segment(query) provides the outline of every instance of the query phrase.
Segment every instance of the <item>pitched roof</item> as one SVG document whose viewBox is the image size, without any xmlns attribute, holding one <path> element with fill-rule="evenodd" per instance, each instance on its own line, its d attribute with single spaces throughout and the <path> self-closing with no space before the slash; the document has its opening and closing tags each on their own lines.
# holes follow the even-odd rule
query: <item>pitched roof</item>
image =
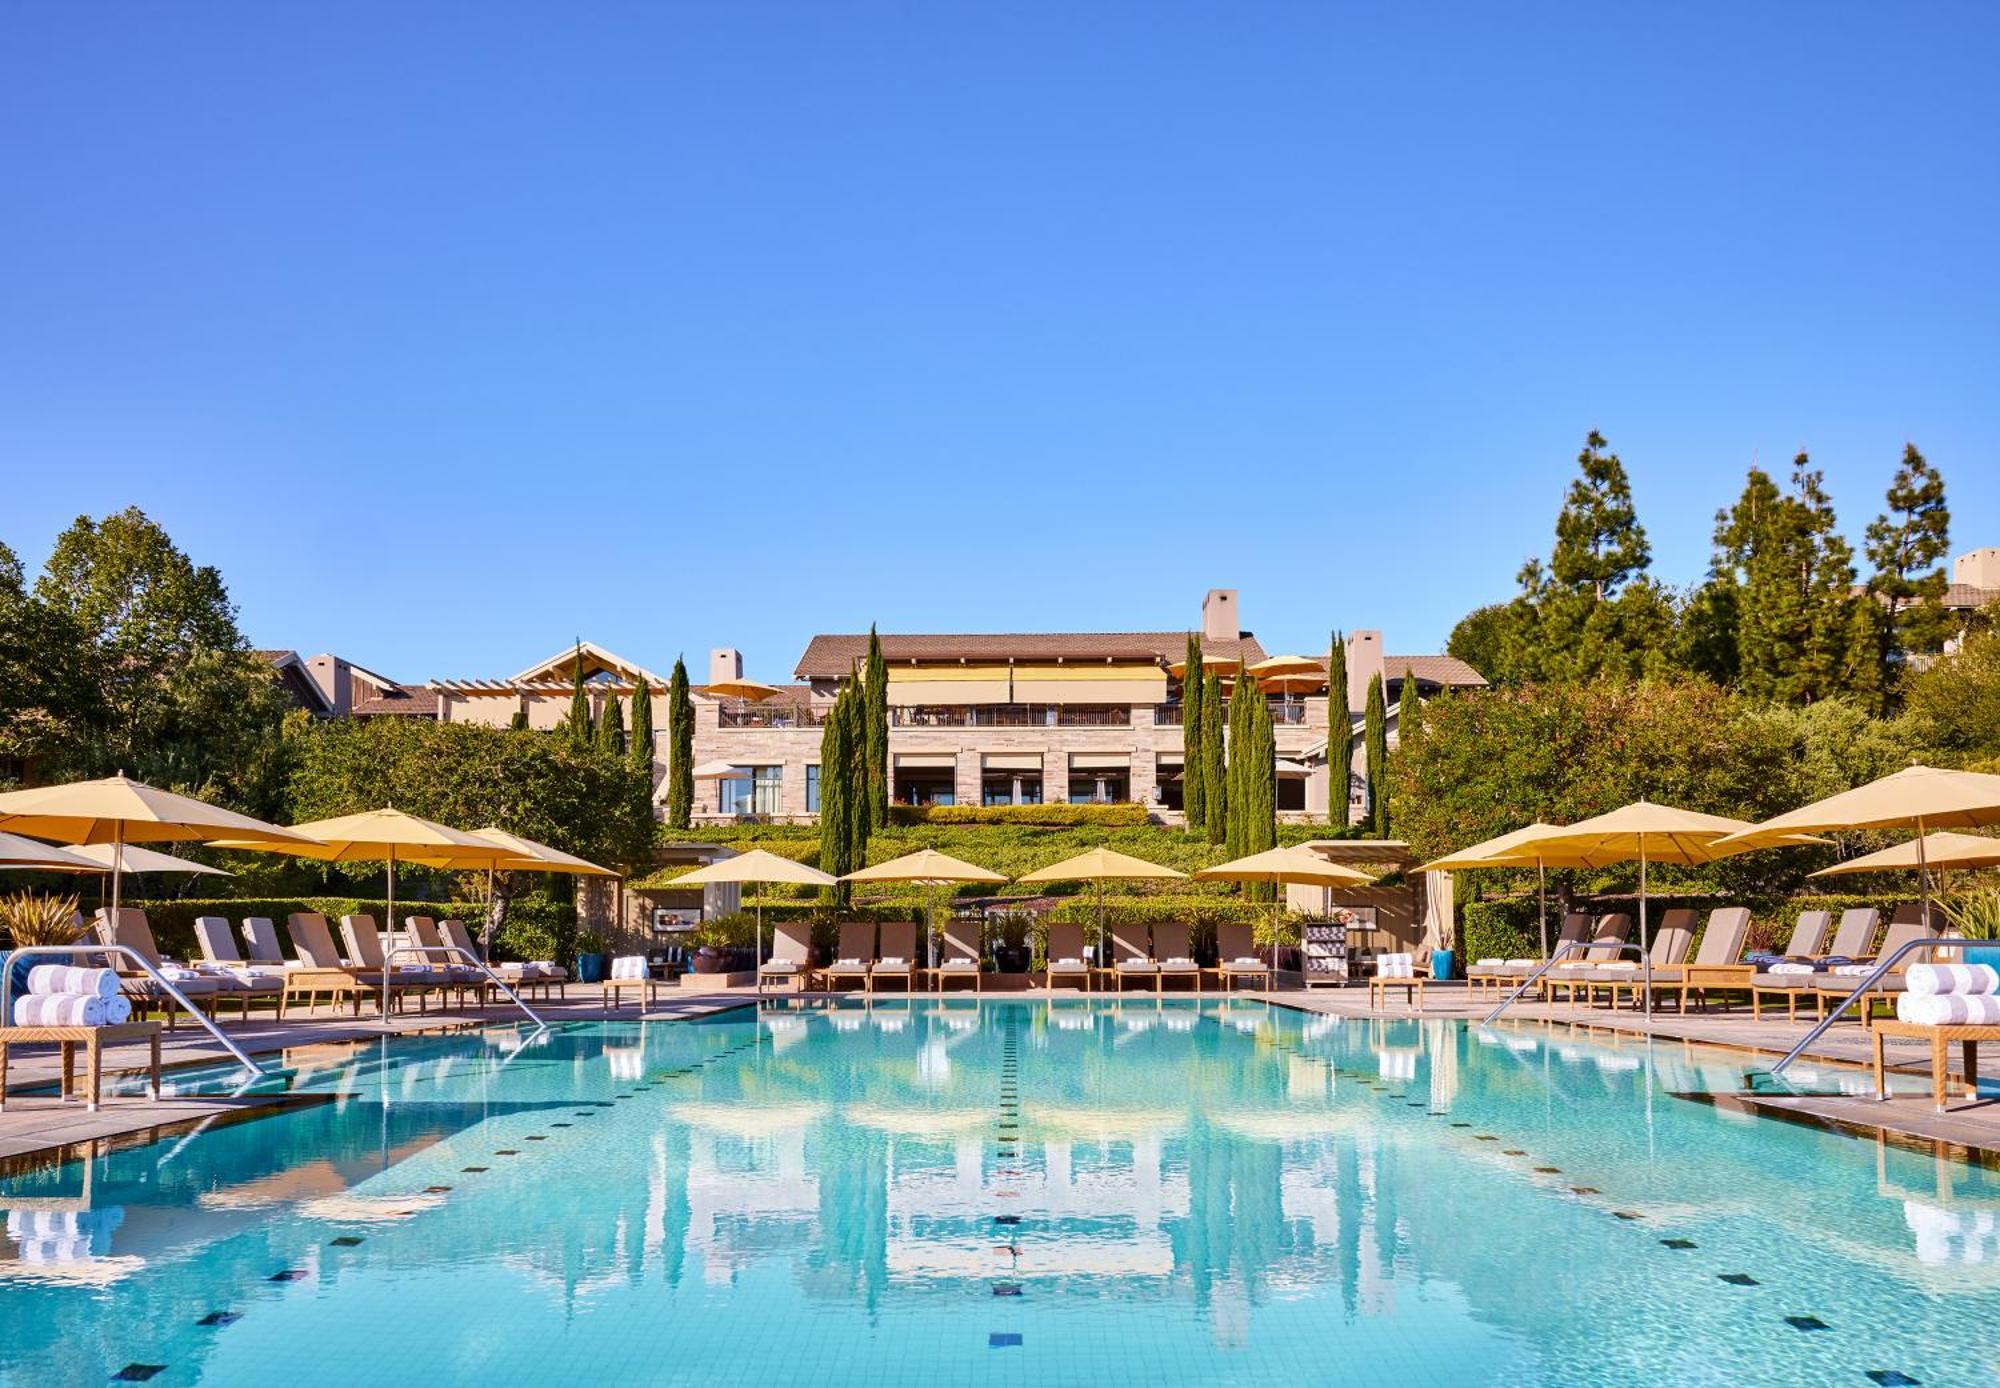
<svg viewBox="0 0 2000 1388">
<path fill-rule="evenodd" d="M 350 710 L 353 717 L 394 716 L 436 718 L 440 700 L 435 690 L 421 688 L 399 690 L 356 701 Z"/>
<path fill-rule="evenodd" d="M 653 688 L 664 688 L 668 682 L 665 678 L 607 649 L 588 641 L 580 641 L 514 675 L 507 683 L 519 685 L 558 680 L 566 684 L 572 680 L 575 657 L 580 649 L 584 657 L 586 669 L 607 669 L 627 677 L 643 676 Z"/>
<path fill-rule="evenodd" d="M 1383 658 L 1385 682 L 1400 681 L 1406 670 L 1420 681 L 1461 688 L 1486 686 L 1489 682 L 1477 671 L 1465 662 L 1449 655 L 1387 655 Z"/>
<path fill-rule="evenodd" d="M 1096 633 L 885 634 L 880 637 L 885 661 L 895 663 L 1109 661 L 1170 662 L 1184 656 L 1188 632 L 1178 632 Z M 849 675 L 866 659 L 868 635 L 864 634 L 815 634 L 793 672 L 798 679 L 837 678 Z M 1246 633 L 1236 641 L 1202 640 L 1203 654 L 1240 658 L 1252 664 L 1266 655 L 1253 635 Z"/>
<path fill-rule="evenodd" d="M 1952 610 L 1976 610 L 2000 599 L 2000 588 L 1991 588 L 1962 583 L 1950 583 L 1946 588 L 1942 601 L 1943 606 Z"/>
</svg>

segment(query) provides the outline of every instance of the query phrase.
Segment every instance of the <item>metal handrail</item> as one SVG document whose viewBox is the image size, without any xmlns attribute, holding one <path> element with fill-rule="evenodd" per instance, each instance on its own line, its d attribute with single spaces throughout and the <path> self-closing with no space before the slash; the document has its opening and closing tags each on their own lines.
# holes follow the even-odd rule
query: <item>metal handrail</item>
<svg viewBox="0 0 2000 1388">
<path fill-rule="evenodd" d="M 15 949 L 9 956 L 9 962 L 32 954 L 65 956 L 102 955 L 122 957 L 135 963 L 222 1045 L 253 1077 L 261 1078 L 265 1072 L 150 961 L 133 948 L 120 944 L 58 946 L 33 945 Z M 0 979 L 0 1025 L 12 1025 L 12 967 L 7 967 Z"/>
<path fill-rule="evenodd" d="M 1640 953 L 1649 1016 L 1652 979 L 1650 953 L 1637 943 L 1628 941 L 1618 943 L 1578 940 L 1563 944 L 1483 1019 L 1482 1025 L 1489 1025 L 1496 1019 L 1566 954 L 1576 951 L 1611 948 L 1622 954 L 1628 950 Z"/>
<path fill-rule="evenodd" d="M 1874 968 L 1839 1006 L 1822 1019 L 1767 1073 L 1774 1080 L 1843 1015 L 1846 1010 L 1865 994 L 1903 958 L 1916 950 L 1945 947 L 1962 948 L 1967 942 L 1965 938 L 1953 936 L 1922 939 L 1907 942 L 1886 958 L 1878 962 Z"/>
<path fill-rule="evenodd" d="M 541 1030 L 547 1030 L 547 1023 L 535 1012 L 482 960 L 462 947 L 451 945 L 432 946 L 408 944 L 389 944 L 385 941 L 383 975 L 384 1012 L 386 1016 L 393 986 L 393 964 L 396 957 L 402 954 L 430 955 L 439 954 L 460 958 L 473 965 Z"/>
</svg>

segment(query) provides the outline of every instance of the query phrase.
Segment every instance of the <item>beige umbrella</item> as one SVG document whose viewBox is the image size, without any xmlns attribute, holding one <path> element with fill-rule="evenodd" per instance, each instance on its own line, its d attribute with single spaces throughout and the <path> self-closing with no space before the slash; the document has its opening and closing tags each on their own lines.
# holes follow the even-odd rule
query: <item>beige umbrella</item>
<svg viewBox="0 0 2000 1388">
<path fill-rule="evenodd" d="M 1316 658 L 1294 655 L 1280 655 L 1249 665 L 1245 673 L 1265 691 L 1287 695 L 1313 693 L 1325 687 L 1328 678 L 1324 662 Z"/>
<path fill-rule="evenodd" d="M 726 761 L 711 760 L 697 765 L 689 772 L 692 780 L 725 780 L 742 778 L 750 774 L 746 768 Z"/>
<path fill-rule="evenodd" d="M 79 856 L 72 850 L 57 847 L 15 834 L 0 832 L 0 869 L 14 869 L 71 873 L 94 873 L 102 870 L 99 865 Z"/>
<path fill-rule="evenodd" d="M 1574 850 L 1578 866 L 1600 866 L 1635 860 L 1639 863 L 1639 898 L 1642 960 L 1650 958 L 1647 881 L 1648 863 L 1698 864 L 1719 860 L 1747 850 L 1751 845 L 1728 843 L 1729 839 L 1753 827 L 1743 821 L 1661 805 L 1643 799 L 1567 827 L 1543 840 L 1547 848 Z M 1776 841 L 1790 844 L 1823 842 L 1801 834 L 1780 834 Z M 1646 988 L 1645 1007 L 1650 1012 L 1650 986 Z"/>
<path fill-rule="evenodd" d="M 2000 775 L 1944 769 L 1914 765 L 1859 787 L 1832 796 L 1749 827 L 1732 836 L 1733 851 L 1782 845 L 1788 836 L 1824 831 L 1908 828 L 1917 835 L 1917 861 L 1925 927 L 1930 930 L 1930 897 L 1923 841 L 1930 828 L 1978 828 L 2000 824 Z"/>
<path fill-rule="evenodd" d="M 842 880 L 849 882 L 895 882 L 916 883 L 935 887 L 966 883 L 999 884 L 1007 880 L 1004 875 L 963 861 L 929 847 L 846 875 Z M 931 928 L 925 931 L 925 968 L 931 965 Z"/>
<path fill-rule="evenodd" d="M 1546 926 L 1546 871 L 1548 867 L 1569 867 L 1592 866 L 1582 849 L 1552 844 L 1548 841 L 1566 832 L 1558 826 L 1538 822 L 1469 847 L 1424 865 L 1419 872 L 1535 867 L 1538 874 L 1538 922 L 1542 959 L 1548 958 L 1549 948 Z"/>
<path fill-rule="evenodd" d="M 267 851 L 296 851 L 314 846 L 315 840 L 299 830 L 286 829 L 185 796 L 144 785 L 120 774 L 109 778 L 0 793 L 0 829 L 56 839 L 72 844 L 191 841 L 232 841 L 236 846 Z M 122 866 L 113 862 L 112 910 L 122 905 Z"/>
<path fill-rule="evenodd" d="M 674 885 L 704 885 L 721 883 L 760 884 L 768 883 L 825 886 L 838 886 L 838 879 L 811 866 L 759 849 L 753 850 L 697 868 L 672 879 Z M 757 932 L 753 955 L 760 967 L 762 962 L 761 901 L 757 908 Z"/>
<path fill-rule="evenodd" d="M 228 871 L 188 859 L 132 845 L 91 844 L 69 848 L 68 852 L 91 863 L 99 872 L 164 873 L 234 876 Z"/>
<path fill-rule="evenodd" d="M 1942 831 L 1835 864 L 1810 874 L 1814 878 L 1877 872 L 1928 869 L 1971 869 L 2000 866 L 2000 839 L 1977 835 Z"/>
<path fill-rule="evenodd" d="M 1024 884 L 1050 883 L 1065 881 L 1094 881 L 1097 889 L 1099 928 L 1099 962 L 1104 958 L 1104 920 L 1103 885 L 1106 880 L 1150 880 L 1185 879 L 1187 874 L 1105 848 L 1101 847 L 1026 874 L 1017 880 Z"/>
<path fill-rule="evenodd" d="M 497 870 L 547 872 L 574 875 L 621 877 L 619 872 L 494 826 L 469 831 L 471 836 L 511 852 L 514 856 L 500 860 L 492 859 L 484 849 L 466 857 L 445 853 L 407 857 L 404 861 L 418 861 L 428 866 L 450 869 L 473 870 L 484 868 L 487 882 L 489 923 L 482 932 L 482 945 L 490 945 L 491 919 L 495 874 Z"/>
<path fill-rule="evenodd" d="M 477 863 L 496 863 L 514 856 L 510 850 L 496 843 L 390 807 L 298 825 L 298 832 L 309 834 L 315 842 L 284 849 L 295 856 L 331 862 L 385 861 L 387 927 L 394 930 L 395 871 L 398 860 L 433 865 L 467 866 Z M 382 1015 L 386 1020 L 389 1004 L 389 957 L 385 952 L 381 998 Z M 222 847 L 240 847 L 248 845 L 222 842 Z"/>
<path fill-rule="evenodd" d="M 782 692 L 778 687 L 747 679 L 738 678 L 707 685 L 704 692 L 711 698 L 736 698 L 751 702 L 761 702 L 776 696 Z"/>
<path fill-rule="evenodd" d="M 1242 668 L 1243 663 L 1240 658 L 1203 653 L 1202 668 L 1204 674 L 1214 673 L 1224 680 L 1233 679 Z M 1188 665 L 1185 658 L 1171 662 L 1166 669 L 1176 678 L 1184 678 Z"/>
<path fill-rule="evenodd" d="M 1259 882 L 1328 886 L 1361 885 L 1376 881 L 1375 876 L 1331 861 L 1301 846 L 1272 849 L 1199 870 L 1194 875 L 1197 881 Z M 1282 903 L 1274 897 L 1273 921 L 1272 966 L 1274 980 L 1277 967 L 1277 929 Z"/>
</svg>

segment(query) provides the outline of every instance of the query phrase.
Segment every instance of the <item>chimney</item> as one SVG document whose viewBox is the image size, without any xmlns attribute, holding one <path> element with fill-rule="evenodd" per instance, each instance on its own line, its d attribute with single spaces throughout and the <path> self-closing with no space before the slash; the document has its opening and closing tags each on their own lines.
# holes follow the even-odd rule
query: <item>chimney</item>
<svg viewBox="0 0 2000 1388">
<path fill-rule="evenodd" d="M 347 662 L 329 653 L 323 653 L 304 661 L 306 673 L 318 689 L 334 716 L 345 717 L 351 710 L 353 701 L 351 677 Z"/>
<path fill-rule="evenodd" d="M 1212 589 L 1207 592 L 1202 605 L 1202 634 L 1205 641 L 1220 642 L 1235 642 L 1241 637 L 1237 603 L 1238 591 L 1229 589 Z"/>
<path fill-rule="evenodd" d="M 1377 675 L 1386 677 L 1382 635 L 1380 630 L 1356 630 L 1347 637 L 1346 656 L 1350 711 L 1357 712 L 1365 708 L 1370 683 Z"/>
<path fill-rule="evenodd" d="M 1989 547 L 1964 553 L 1954 560 L 1953 579 L 1955 583 L 1983 589 L 2000 588 L 2000 548 Z"/>
<path fill-rule="evenodd" d="M 710 651 L 708 683 L 712 685 L 741 679 L 743 672 L 743 660 L 741 651 L 733 648 L 715 648 Z"/>
</svg>

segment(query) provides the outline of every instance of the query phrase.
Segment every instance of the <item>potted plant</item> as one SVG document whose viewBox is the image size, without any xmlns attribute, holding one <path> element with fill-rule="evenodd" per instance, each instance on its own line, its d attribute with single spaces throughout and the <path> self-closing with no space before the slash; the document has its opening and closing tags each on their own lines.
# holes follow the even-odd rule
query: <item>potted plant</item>
<svg viewBox="0 0 2000 1388">
<path fill-rule="evenodd" d="M 596 932 L 583 932 L 578 935 L 576 962 L 579 982 L 595 983 L 604 981 L 608 971 L 607 943 L 603 935 Z"/>
<path fill-rule="evenodd" d="M 1446 912 L 1441 921 L 1438 942 L 1431 951 L 1431 975 L 1434 980 L 1443 981 L 1451 978 L 1455 962 L 1455 944 L 1456 928 L 1455 913 Z"/>
<path fill-rule="evenodd" d="M 1982 942 L 1977 945 L 1969 945 L 1962 950 L 1962 960 L 1968 964 L 1986 964 L 2000 971 L 2000 887 L 1960 893 L 1941 903 L 1942 910 L 1954 929 L 1968 940 Z"/>
<path fill-rule="evenodd" d="M 80 943 L 90 930 L 78 915 L 78 897 L 39 896 L 23 891 L 0 899 L 0 930 L 8 937 L 9 951 L 0 954 L 0 960 L 11 975 L 10 997 L 18 997 L 27 991 L 27 974 L 36 962 L 62 962 L 62 957 L 49 955 L 14 958 L 12 952 L 35 946 L 66 946 Z"/>
</svg>

